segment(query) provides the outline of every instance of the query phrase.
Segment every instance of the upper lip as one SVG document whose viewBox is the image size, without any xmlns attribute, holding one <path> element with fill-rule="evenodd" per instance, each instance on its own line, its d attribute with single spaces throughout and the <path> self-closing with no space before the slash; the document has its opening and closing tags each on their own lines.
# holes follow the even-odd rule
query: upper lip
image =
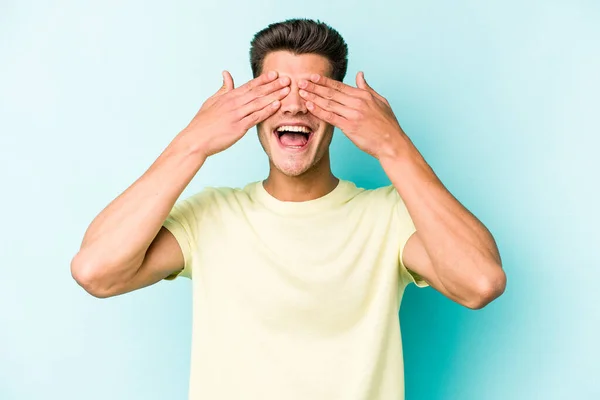
<svg viewBox="0 0 600 400">
<path fill-rule="evenodd" d="M 303 122 L 293 122 L 289 121 L 291 122 L 283 122 L 277 125 L 276 126 L 274 130 L 276 131 L 282 126 L 303 126 L 308 128 L 311 132 L 314 131 L 312 127 L 308 124 Z"/>
</svg>

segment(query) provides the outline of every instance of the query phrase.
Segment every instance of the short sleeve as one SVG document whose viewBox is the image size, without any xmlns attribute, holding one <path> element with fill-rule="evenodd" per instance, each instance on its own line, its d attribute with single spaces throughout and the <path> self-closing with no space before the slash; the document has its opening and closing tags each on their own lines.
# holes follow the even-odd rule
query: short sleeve
<svg viewBox="0 0 600 400">
<path fill-rule="evenodd" d="M 184 268 L 181 270 L 172 274 L 165 278 L 167 280 L 173 280 L 179 276 L 186 277 L 192 280 L 192 268 L 198 235 L 198 230 L 202 215 L 208 205 L 207 197 L 201 192 L 182 200 L 179 200 L 172 209 L 163 224 L 163 226 L 172 233 L 179 245 L 183 254 L 184 260 Z"/>
<path fill-rule="evenodd" d="M 398 219 L 399 231 L 399 237 L 400 247 L 398 257 L 400 272 L 400 276 L 404 286 L 413 283 L 418 287 L 426 287 L 430 285 L 420 276 L 406 267 L 403 261 L 403 255 L 406 244 L 412 235 L 416 232 L 416 228 L 405 204 L 395 188 L 394 187 L 395 199 L 395 215 Z"/>
</svg>

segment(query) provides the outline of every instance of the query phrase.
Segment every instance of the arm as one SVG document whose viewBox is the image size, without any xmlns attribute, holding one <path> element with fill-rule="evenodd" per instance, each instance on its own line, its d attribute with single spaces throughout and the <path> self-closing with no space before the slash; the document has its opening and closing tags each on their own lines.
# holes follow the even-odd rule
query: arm
<svg viewBox="0 0 600 400">
<path fill-rule="evenodd" d="M 157 282 L 182 269 L 184 261 L 182 252 L 174 236 L 162 226 L 178 198 L 208 157 L 226 149 L 235 143 L 253 126 L 276 112 L 280 104 L 279 100 L 289 92 L 289 78 L 276 79 L 277 73 L 266 73 L 235 89 L 233 80 L 228 73 L 224 73 L 224 83 L 221 89 L 204 103 L 201 109 L 184 130 L 176 137 L 159 157 L 140 178 L 112 202 L 92 221 L 85 234 L 80 249 L 71 262 L 71 272 L 74 279 L 87 291 L 94 296 L 104 298 L 128 292 Z"/>
<path fill-rule="evenodd" d="M 102 298 L 121 294 L 159 281 L 165 277 L 183 267 L 183 256 L 172 234 L 161 227 L 177 199 L 203 164 L 206 158 L 190 140 L 192 136 L 182 131 L 146 172 L 133 184 L 105 208 L 91 223 L 84 236 L 80 250 L 71 261 L 71 271 L 74 278 L 84 289 L 94 296 Z"/>
<path fill-rule="evenodd" d="M 458 303 L 473 309 L 481 308 L 504 292 L 506 279 L 495 242 L 487 229 L 449 193 L 402 130 L 387 100 L 366 84 L 363 73 L 359 73 L 356 78 L 357 88 L 314 74 L 309 80 L 299 81 L 300 95 L 305 98 L 307 109 L 317 117 L 341 129 L 348 138 L 361 149 L 379 160 L 383 168 L 406 205 L 417 231 L 406 243 L 403 253 L 403 261 L 407 268 L 423 277 L 431 286 Z"/>
<path fill-rule="evenodd" d="M 417 230 L 406 243 L 403 253 L 403 262 L 407 268 L 421 276 L 433 287 L 451 299 L 469 308 L 478 309 L 483 307 L 503 293 L 506 281 L 497 247 L 491 234 L 481 222 L 457 201 L 441 182 L 406 135 L 400 130 L 392 135 L 397 139 L 390 142 L 389 155 L 380 158 L 381 165 L 404 202 Z"/>
</svg>

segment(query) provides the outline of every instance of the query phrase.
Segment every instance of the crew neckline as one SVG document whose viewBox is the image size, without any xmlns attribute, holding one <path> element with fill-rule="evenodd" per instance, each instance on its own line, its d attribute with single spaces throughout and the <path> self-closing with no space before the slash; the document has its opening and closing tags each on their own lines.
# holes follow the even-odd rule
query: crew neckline
<svg viewBox="0 0 600 400">
<path fill-rule="evenodd" d="M 338 179 L 338 183 L 335 188 L 328 193 L 318 198 L 304 201 L 283 201 L 276 198 L 267 191 L 264 186 L 264 180 L 258 181 L 253 183 L 253 192 L 255 199 L 271 210 L 283 214 L 308 214 L 321 211 L 331 207 L 335 205 L 343 203 L 347 198 L 353 183 L 349 181 Z"/>
</svg>

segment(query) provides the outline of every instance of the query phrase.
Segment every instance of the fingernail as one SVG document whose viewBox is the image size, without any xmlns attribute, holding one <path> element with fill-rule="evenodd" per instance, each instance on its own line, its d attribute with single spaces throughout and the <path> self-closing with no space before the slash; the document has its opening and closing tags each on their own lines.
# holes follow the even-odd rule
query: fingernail
<svg viewBox="0 0 600 400">
<path fill-rule="evenodd" d="M 303 90 L 300 90 L 299 92 L 300 96 L 305 97 L 307 94 L 307 92 Z"/>
<path fill-rule="evenodd" d="M 285 87 L 280 91 L 282 95 L 283 93 L 284 95 L 288 93 L 289 89 L 289 87 Z"/>
<path fill-rule="evenodd" d="M 281 79 L 279 80 L 281 84 L 285 85 L 289 83 L 289 78 L 287 77 L 281 77 L 283 78 L 279 78 Z"/>
<path fill-rule="evenodd" d="M 277 75 L 275 71 L 270 71 L 268 74 L 268 78 L 271 79 L 275 79 Z"/>
<path fill-rule="evenodd" d="M 314 104 L 311 102 L 307 102 L 306 105 L 308 109 L 312 110 L 314 108 Z"/>
<path fill-rule="evenodd" d="M 308 81 L 307 81 L 303 79 L 301 79 L 300 81 L 299 79 L 298 86 L 302 88 L 306 88 L 308 84 Z"/>
<path fill-rule="evenodd" d="M 318 82 L 319 79 L 319 75 L 317 74 L 312 74 L 310 78 L 313 82 Z"/>
</svg>

